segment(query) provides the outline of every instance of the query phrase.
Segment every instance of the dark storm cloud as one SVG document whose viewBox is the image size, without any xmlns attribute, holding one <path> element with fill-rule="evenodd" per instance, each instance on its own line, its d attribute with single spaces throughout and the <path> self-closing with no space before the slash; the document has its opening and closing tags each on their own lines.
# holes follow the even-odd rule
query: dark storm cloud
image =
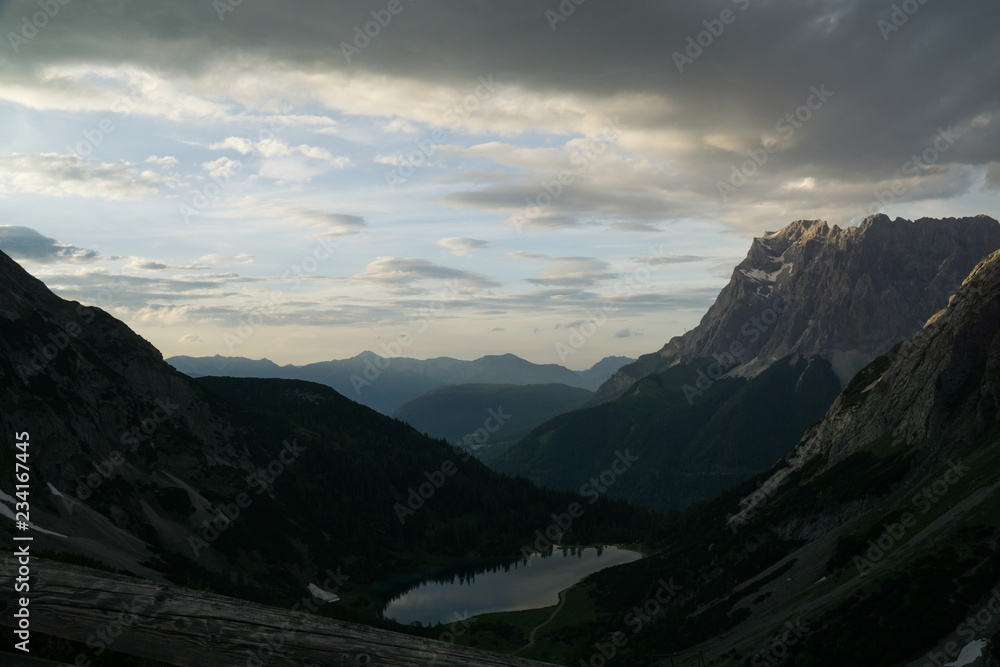
<svg viewBox="0 0 1000 667">
<path fill-rule="evenodd" d="M 887 0 L 815 0 L 807 2 L 766 2 L 762 0 L 715 0 L 699 3 L 667 3 L 645 0 L 622 3 L 588 0 L 563 21 L 551 22 L 545 11 L 559 11 L 557 0 L 478 0 L 420 3 L 402 0 L 402 10 L 347 62 L 342 49 L 386 2 L 244 2 L 219 17 L 211 2 L 148 1 L 138 2 L 72 3 L 14 57 L 20 65 L 58 60 L 131 61 L 159 66 L 176 77 L 193 75 L 245 53 L 309 70 L 340 70 L 462 86 L 486 73 L 542 95 L 571 94 L 597 101 L 624 94 L 643 94 L 666 103 L 626 110 L 630 130 L 654 132 L 667 129 L 698 137 L 723 134 L 730 148 L 705 143 L 689 163 L 691 191 L 714 197 L 714 180 L 724 178 L 764 136 L 775 135 L 782 120 L 806 106 L 814 89 L 832 93 L 771 160 L 763 187 L 805 170 L 819 181 L 862 182 L 896 177 L 907 161 L 933 146 L 940 129 L 954 127 L 961 137 L 935 161 L 938 167 L 954 163 L 985 165 L 1000 158 L 1000 108 L 995 82 L 1000 80 L 1000 5 L 994 2 L 912 2 L 917 11 L 903 21 Z M 724 10 L 731 19 L 680 72 L 674 55 L 716 23 Z M 454 197 L 471 204 L 502 207 L 522 193 L 494 186 L 481 194 L 457 193 Z M 16 25 L 20 16 L 37 10 L 34 1 L 11 2 L 3 26 Z"/>
<path fill-rule="evenodd" d="M 95 251 L 59 243 L 54 239 L 46 237 L 33 229 L 21 226 L 0 226 L 0 249 L 14 259 L 31 261 L 43 264 L 66 263 L 88 263 L 100 260 L 99 254 Z"/>
</svg>

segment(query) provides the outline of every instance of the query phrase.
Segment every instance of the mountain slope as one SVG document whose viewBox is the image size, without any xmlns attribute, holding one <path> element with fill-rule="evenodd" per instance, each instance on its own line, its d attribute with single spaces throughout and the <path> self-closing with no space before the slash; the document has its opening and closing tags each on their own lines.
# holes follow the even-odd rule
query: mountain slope
<svg viewBox="0 0 1000 667">
<path fill-rule="evenodd" d="M 646 664 L 654 655 L 673 654 L 692 664 L 701 651 L 707 664 L 807 666 L 857 664 L 878 666 L 950 664 L 963 652 L 985 654 L 975 665 L 996 664 L 1000 622 L 996 600 L 1000 592 L 1000 250 L 977 266 L 944 310 L 934 316 L 919 333 L 868 365 L 840 395 L 826 415 L 772 471 L 686 513 L 661 554 L 590 578 L 590 603 L 602 610 L 603 621 L 586 629 L 601 638 L 621 629 L 622 613 L 653 594 L 665 571 L 672 574 L 681 591 L 660 617 L 640 626 L 609 665 Z M 577 654 L 585 660 L 592 650 L 588 647 Z"/>
<path fill-rule="evenodd" d="M 773 487 L 786 473 L 811 466 L 827 470 L 874 442 L 883 441 L 890 450 L 911 449 L 929 455 L 946 443 L 953 448 L 968 446 L 980 436 L 1000 426 L 1000 295 L 1000 251 L 978 264 L 949 301 L 948 306 L 930 318 L 920 334 L 894 347 L 888 354 L 865 368 L 835 401 L 823 422 L 808 432 L 800 445 L 786 457 L 786 464 L 765 483 Z"/>
<path fill-rule="evenodd" d="M 314 381 L 331 387 L 353 400 L 388 415 L 405 403 L 441 386 L 460 384 L 561 384 L 593 391 L 621 366 L 633 361 L 625 357 L 607 357 L 586 371 L 573 371 L 555 364 L 534 364 L 511 354 L 486 356 L 472 361 L 466 361 L 445 357 L 423 360 L 404 357 L 383 357 L 371 352 L 364 352 L 350 359 L 321 362 L 299 366 L 279 366 L 268 360 L 253 360 L 237 357 L 172 357 L 166 361 L 192 378 L 207 375 L 242 377 L 273 377 Z"/>
<path fill-rule="evenodd" d="M 82 556 L 143 577 L 205 584 L 234 596 L 277 604 L 292 604 L 325 571 L 342 567 L 353 579 L 341 597 L 364 607 L 360 594 L 366 584 L 430 560 L 459 562 L 471 550 L 486 556 L 518 555 L 523 544 L 574 498 L 537 489 L 526 482 L 501 477 L 441 441 L 429 439 L 408 426 L 355 403 L 322 384 L 274 379 L 190 378 L 169 367 L 152 346 L 101 310 L 62 300 L 0 252 L 0 424 L 5 442 L 0 457 L 0 540 L 12 545 L 15 451 L 12 434 L 28 432 L 30 439 L 32 522 L 36 528 L 34 547 L 46 553 Z M 621 539 L 651 525 L 649 516 L 601 500 L 573 528 L 572 539 Z M 412 499 L 414 489 L 435 481 L 432 497 Z"/>
<path fill-rule="evenodd" d="M 1000 223 L 986 217 L 908 222 L 874 215 L 857 228 L 843 230 L 818 222 L 799 221 L 754 242 L 747 256 L 697 328 L 674 340 L 657 355 L 649 355 L 620 371 L 597 392 L 614 393 L 609 387 L 625 386 L 614 400 L 592 400 L 589 406 L 541 425 L 492 465 L 502 471 L 524 475 L 545 487 L 575 489 L 602 470 L 599 462 L 624 443 L 646 456 L 646 463 L 626 488 L 612 488 L 609 495 L 659 509 L 681 509 L 766 470 L 797 442 L 803 430 L 821 418 L 858 366 L 883 353 L 938 311 L 976 263 L 1000 245 Z M 629 373 L 647 373 L 640 380 L 620 380 Z"/>
<path fill-rule="evenodd" d="M 531 385 L 489 384 L 463 384 L 440 387 L 398 408 L 392 416 L 402 420 L 428 435 L 470 447 L 516 440 L 540 424 L 558 415 L 579 407 L 593 395 L 587 390 L 559 384 Z"/>
<path fill-rule="evenodd" d="M 773 364 L 754 378 L 730 377 L 714 381 L 701 395 L 689 401 L 684 389 L 698 382 L 696 366 L 679 365 L 640 380 L 631 388 L 627 397 L 560 415 L 537 428 L 490 466 L 501 471 L 521 474 L 548 488 L 576 490 L 601 473 L 614 452 L 627 447 L 643 464 L 632 471 L 627 484 L 618 484 L 608 489 L 609 496 L 662 510 L 679 509 L 712 496 L 767 469 L 795 443 L 803 431 L 820 418 L 840 389 L 829 363 L 821 358 L 795 359 L 789 357 Z"/>
</svg>

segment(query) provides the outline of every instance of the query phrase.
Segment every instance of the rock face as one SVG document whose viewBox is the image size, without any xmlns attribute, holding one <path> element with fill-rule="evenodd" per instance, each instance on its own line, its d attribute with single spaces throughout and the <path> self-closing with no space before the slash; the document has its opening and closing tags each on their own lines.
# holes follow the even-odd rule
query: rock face
<svg viewBox="0 0 1000 667">
<path fill-rule="evenodd" d="M 201 520 L 213 520 L 209 502 L 195 489 L 209 486 L 222 497 L 245 490 L 244 479 L 266 460 L 248 446 L 247 432 L 219 413 L 219 404 L 188 378 L 166 365 L 157 349 L 100 309 L 62 300 L 0 252 L 0 423 L 5 434 L 27 431 L 31 437 L 33 523 L 51 532 L 39 538 L 52 542 L 42 548 L 74 552 L 135 573 L 156 576 L 145 564 L 154 559 L 146 540 L 135 537 L 153 525 L 160 529 L 159 541 L 180 551 Z M 182 521 L 154 500 L 168 489 L 177 489 L 180 477 L 193 506 L 191 516 Z M 6 473 L 0 480 L 8 488 Z"/>
<path fill-rule="evenodd" d="M 727 492 L 689 509 L 667 548 L 643 560 L 594 576 L 595 607 L 620 599 L 643 599 L 659 572 L 670 572 L 690 583 L 670 615 L 629 643 L 636 655 L 628 664 L 644 664 L 661 655 L 703 656 L 705 663 L 753 667 L 760 664 L 809 665 L 994 665 L 1000 638 L 1000 616 L 993 612 L 1000 595 L 1000 265 L 1000 249 L 973 268 L 945 308 L 931 316 L 921 330 L 863 368 L 839 394 L 823 418 L 800 437 L 797 446 L 768 471 Z M 611 614 L 605 627 L 586 626 L 596 637 L 616 629 L 620 617 Z M 656 376 L 677 372 L 678 366 L 640 380 L 634 387 L 645 390 Z M 755 378 L 765 378 L 785 363 L 779 360 Z M 609 408 L 624 403 L 621 398 L 591 409 Z M 788 642 L 789 629 L 805 629 Z"/>
<path fill-rule="evenodd" d="M 829 469 L 852 454 L 882 439 L 892 449 L 913 450 L 919 458 L 927 458 L 945 446 L 955 451 L 971 444 L 984 434 L 1000 428 L 1000 251 L 996 251 L 974 268 L 944 309 L 933 315 L 917 335 L 902 342 L 861 371 L 837 399 L 821 422 L 807 432 L 798 446 L 785 457 L 784 463 L 764 484 L 763 489 L 777 488 L 789 474 L 811 463 L 821 470 Z M 742 512 L 733 518 L 739 523 L 763 497 L 763 493 L 741 501 Z"/>
<path fill-rule="evenodd" d="M 659 351 L 621 369 L 598 390 L 592 404 L 618 396 L 640 377 L 678 363 L 738 351 L 739 373 L 750 374 L 789 354 L 821 355 L 830 361 L 843 387 L 862 366 L 915 332 L 935 312 L 942 308 L 976 263 L 1000 246 L 1000 223 L 989 217 L 905 220 L 875 214 L 856 227 L 841 229 L 821 221 L 797 221 L 754 240 L 746 259 L 734 269 L 733 276 L 696 328 L 671 340 Z"/>
<path fill-rule="evenodd" d="M 873 215 L 858 227 L 842 230 L 818 221 L 800 221 L 757 239 L 697 328 L 668 342 L 662 350 L 620 370 L 585 407 L 541 425 L 491 465 L 501 471 L 521 475 L 550 488 L 577 489 L 596 474 L 616 449 L 627 446 L 643 457 L 643 466 L 632 474 L 629 485 L 616 485 L 608 494 L 656 509 L 682 509 L 769 469 L 799 442 L 805 429 L 820 420 L 857 371 L 902 340 L 917 333 L 928 318 L 941 309 L 976 264 L 1000 246 L 1000 223 L 988 217 L 909 221 Z"/>
</svg>

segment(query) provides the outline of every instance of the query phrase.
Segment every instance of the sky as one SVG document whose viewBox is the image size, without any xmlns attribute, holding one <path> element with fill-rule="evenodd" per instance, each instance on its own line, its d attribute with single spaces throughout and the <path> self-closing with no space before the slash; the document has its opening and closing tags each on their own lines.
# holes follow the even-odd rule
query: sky
<svg viewBox="0 0 1000 667">
<path fill-rule="evenodd" d="M 584 369 L 606 356 L 647 354 L 697 324 L 755 238 L 798 219 L 821 219 L 844 228 L 878 211 L 910 219 L 1000 213 L 1000 4 L 980 0 L 619 2 L 596 0 L 386 0 L 324 2 L 300 0 L 0 0 L 0 247 L 62 297 L 103 307 L 170 356 L 242 356 L 298 364 L 353 356 L 367 349 L 388 356 L 473 358 L 511 352 L 532 361 Z"/>
</svg>

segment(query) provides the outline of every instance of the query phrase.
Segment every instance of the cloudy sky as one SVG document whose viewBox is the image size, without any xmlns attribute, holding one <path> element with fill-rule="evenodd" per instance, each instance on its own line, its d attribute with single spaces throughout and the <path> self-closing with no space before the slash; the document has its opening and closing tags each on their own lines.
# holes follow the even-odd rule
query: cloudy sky
<svg viewBox="0 0 1000 667">
<path fill-rule="evenodd" d="M 753 239 L 797 219 L 821 219 L 844 227 L 875 211 L 910 218 L 1000 213 L 1000 5 L 980 0 L 808 1 L 404 0 L 321 2 L 317 0 L 0 0 L 0 246 L 63 297 L 103 306 L 171 356 L 225 354 L 299 363 L 385 351 L 396 340 L 405 356 L 470 358 L 503 351 L 583 369 L 608 354 L 645 354 L 698 322 Z"/>
</svg>

